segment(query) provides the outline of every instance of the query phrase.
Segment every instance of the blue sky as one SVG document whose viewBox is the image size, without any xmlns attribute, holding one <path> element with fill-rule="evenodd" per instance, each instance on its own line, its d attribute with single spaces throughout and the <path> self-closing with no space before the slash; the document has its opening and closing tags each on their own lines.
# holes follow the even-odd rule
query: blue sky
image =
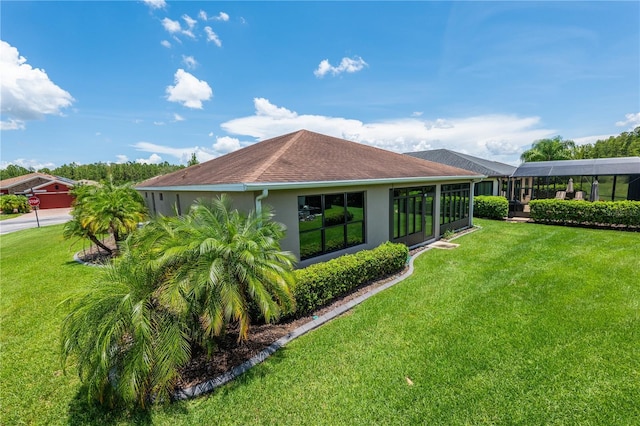
<svg viewBox="0 0 640 426">
<path fill-rule="evenodd" d="M 557 135 L 584 144 L 640 126 L 640 2 L 169 2 L 155 1 L 69 2 L 2 1 L 0 5 L 1 166 L 54 167 L 67 163 L 118 162 L 124 161 L 185 163 L 194 151 L 202 162 L 259 141 L 303 128 L 399 152 L 446 148 L 514 165 L 534 140 Z"/>
</svg>

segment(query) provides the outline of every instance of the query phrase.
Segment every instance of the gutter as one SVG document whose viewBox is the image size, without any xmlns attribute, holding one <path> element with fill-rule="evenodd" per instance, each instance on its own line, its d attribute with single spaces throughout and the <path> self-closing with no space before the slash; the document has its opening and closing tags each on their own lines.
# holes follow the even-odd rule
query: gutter
<svg viewBox="0 0 640 426">
<path fill-rule="evenodd" d="M 393 184 L 403 184 L 415 182 L 429 182 L 484 179 L 488 176 L 482 175 L 473 174 L 475 175 L 419 177 L 421 176 L 398 178 L 366 179 L 350 180 L 328 181 L 286 182 L 239 183 L 231 184 L 186 185 L 174 186 L 146 186 L 134 187 L 139 191 L 169 191 L 210 192 L 239 192 L 271 190 L 301 189 L 368 185 Z"/>
</svg>

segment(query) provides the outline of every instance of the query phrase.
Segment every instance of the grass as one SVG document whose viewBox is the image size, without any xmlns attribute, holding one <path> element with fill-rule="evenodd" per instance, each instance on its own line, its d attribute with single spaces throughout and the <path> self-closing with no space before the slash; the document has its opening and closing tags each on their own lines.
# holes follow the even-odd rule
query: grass
<svg viewBox="0 0 640 426">
<path fill-rule="evenodd" d="M 14 218 L 21 216 L 22 216 L 22 213 L 11 213 L 7 214 L 4 213 L 0 214 L 0 221 L 1 221 Z"/>
<path fill-rule="evenodd" d="M 295 341 L 240 378 L 207 397 L 155 409 L 148 413 L 121 413 L 93 408 L 85 402 L 74 374 L 61 377 L 57 360 L 57 335 L 64 312 L 57 302 L 88 283 L 95 270 L 69 264 L 68 244 L 59 240 L 60 227 L 42 228 L 44 239 L 35 229 L 5 236 L 0 241 L 2 252 L 2 371 L 2 423 L 69 424 L 111 423 L 196 424 L 551 424 L 634 424 L 640 415 L 640 285 L 637 278 L 639 234 L 632 233 L 486 221 L 478 221 L 484 228 L 456 240 L 461 246 L 454 250 L 430 250 L 417 259 L 414 276 L 372 298 L 340 318 Z"/>
</svg>

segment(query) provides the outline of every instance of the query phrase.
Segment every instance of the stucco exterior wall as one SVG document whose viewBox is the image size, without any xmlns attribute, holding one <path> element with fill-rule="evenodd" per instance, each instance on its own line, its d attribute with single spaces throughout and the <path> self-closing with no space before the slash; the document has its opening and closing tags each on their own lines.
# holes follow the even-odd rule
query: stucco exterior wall
<svg viewBox="0 0 640 426">
<path fill-rule="evenodd" d="M 298 196 L 307 196 L 348 192 L 365 192 L 365 243 L 339 251 L 319 256 L 298 263 L 298 267 L 302 267 L 334 258 L 347 253 L 352 253 L 365 249 L 372 249 L 385 242 L 390 240 L 390 189 L 429 185 L 436 185 L 436 193 L 434 199 L 434 234 L 436 239 L 440 234 L 439 216 L 441 183 L 416 181 L 399 185 L 384 184 L 380 185 L 359 185 L 322 188 L 279 190 L 269 190 L 267 195 L 261 202 L 262 206 L 271 205 L 275 214 L 273 219 L 287 226 L 286 236 L 281 242 L 282 249 L 292 252 L 299 260 L 300 256 Z M 193 202 L 199 198 L 213 198 L 221 193 L 209 192 L 169 191 L 145 191 L 140 191 L 152 214 L 174 215 L 179 200 L 180 213 L 185 214 Z M 262 195 L 261 191 L 233 192 L 227 193 L 232 197 L 234 207 L 245 212 L 256 209 L 256 197 Z M 447 181 L 446 184 L 459 183 L 470 183 L 467 181 Z M 468 225 L 472 224 L 471 216 Z"/>
</svg>

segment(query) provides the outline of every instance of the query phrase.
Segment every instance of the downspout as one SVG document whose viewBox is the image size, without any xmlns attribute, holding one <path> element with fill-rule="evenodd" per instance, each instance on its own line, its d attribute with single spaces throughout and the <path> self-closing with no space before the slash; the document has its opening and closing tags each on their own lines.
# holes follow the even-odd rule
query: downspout
<svg viewBox="0 0 640 426">
<path fill-rule="evenodd" d="M 259 218 L 262 212 L 262 200 L 268 197 L 269 192 L 268 189 L 263 189 L 261 195 L 257 196 L 255 200 L 255 208 L 256 214 Z"/>
</svg>

